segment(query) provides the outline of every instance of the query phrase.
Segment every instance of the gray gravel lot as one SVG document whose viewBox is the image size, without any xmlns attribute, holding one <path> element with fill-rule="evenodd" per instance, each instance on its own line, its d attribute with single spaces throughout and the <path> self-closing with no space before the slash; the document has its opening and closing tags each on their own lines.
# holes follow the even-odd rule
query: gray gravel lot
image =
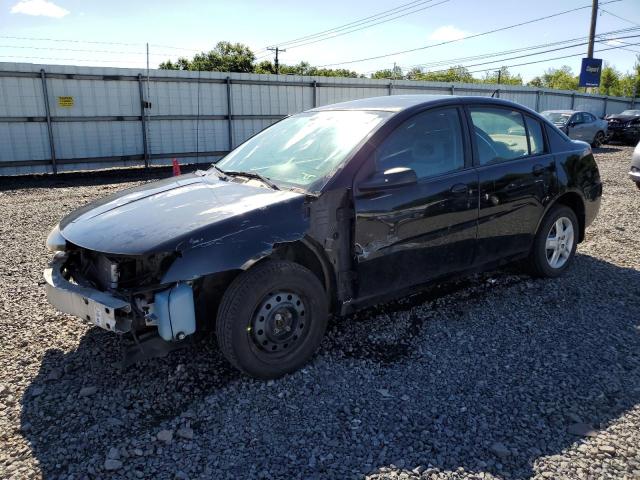
<svg viewBox="0 0 640 480">
<path fill-rule="evenodd" d="M 627 178 L 631 147 L 611 146 L 598 150 L 597 158 L 605 185 L 602 209 L 567 276 L 556 280 L 534 280 L 511 267 L 439 287 L 411 298 L 373 308 L 352 317 L 333 321 L 318 356 L 306 368 L 281 380 L 265 383 L 240 376 L 224 361 L 211 338 L 161 359 L 149 360 L 121 372 L 112 364 L 119 359 L 119 341 L 110 333 L 88 327 L 48 306 L 40 278 L 50 256 L 43 246 L 48 231 L 62 215 L 87 202 L 136 183 L 138 179 L 99 175 L 64 179 L 0 180 L 0 224 L 3 246 L 0 257 L 0 473 L 2 478 L 326 478 L 640 478 L 640 193 Z"/>
</svg>

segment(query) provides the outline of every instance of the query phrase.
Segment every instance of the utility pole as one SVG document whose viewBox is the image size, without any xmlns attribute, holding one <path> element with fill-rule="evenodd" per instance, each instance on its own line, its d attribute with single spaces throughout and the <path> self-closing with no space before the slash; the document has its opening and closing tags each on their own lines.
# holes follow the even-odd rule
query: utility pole
<svg viewBox="0 0 640 480">
<path fill-rule="evenodd" d="M 592 0 L 592 6 L 590 28 L 589 34 L 588 47 L 587 58 L 593 58 L 594 46 L 596 29 L 596 25 L 598 8 L 598 0 Z M 585 93 L 589 90 L 586 86 L 584 89 Z"/>
<path fill-rule="evenodd" d="M 275 70 L 275 74 L 279 74 L 279 52 L 286 52 L 286 49 L 280 49 L 280 48 L 276 46 L 277 47 L 268 47 L 267 50 L 276 52 L 275 53 L 275 59 L 274 64 Z"/>
<path fill-rule="evenodd" d="M 596 26 L 598 7 L 598 0 L 592 0 L 592 7 L 590 28 L 589 37 L 588 49 L 587 58 L 593 58 L 594 44 L 595 38 Z"/>
<path fill-rule="evenodd" d="M 497 72 L 498 76 L 497 77 L 497 83 L 500 84 L 501 82 L 501 74 L 502 70 L 500 68 Z"/>
</svg>

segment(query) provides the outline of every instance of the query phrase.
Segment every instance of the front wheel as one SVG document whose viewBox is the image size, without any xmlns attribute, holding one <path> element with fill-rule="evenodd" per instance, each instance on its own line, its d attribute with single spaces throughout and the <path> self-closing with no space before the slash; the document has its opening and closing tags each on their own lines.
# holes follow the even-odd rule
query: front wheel
<svg viewBox="0 0 640 480">
<path fill-rule="evenodd" d="M 600 131 L 598 131 L 594 137 L 592 144 L 592 147 L 596 148 L 601 146 L 605 141 L 605 136 L 604 132 Z"/>
<path fill-rule="evenodd" d="M 258 265 L 237 277 L 225 292 L 219 308 L 216 324 L 217 341 L 222 352 L 232 365 L 248 375 L 263 379 L 273 379 L 296 370 L 307 362 L 319 346 L 326 328 L 328 316 L 328 304 L 324 288 L 316 276 L 309 270 L 298 264 L 286 261 L 270 260 Z"/>
<path fill-rule="evenodd" d="M 533 275 L 541 277 L 556 277 L 562 274 L 570 265 L 574 257 L 577 246 L 579 230 L 578 220 L 573 210 L 566 206 L 559 205 L 552 208 L 544 218 L 536 235 L 529 258 L 529 266 Z"/>
</svg>

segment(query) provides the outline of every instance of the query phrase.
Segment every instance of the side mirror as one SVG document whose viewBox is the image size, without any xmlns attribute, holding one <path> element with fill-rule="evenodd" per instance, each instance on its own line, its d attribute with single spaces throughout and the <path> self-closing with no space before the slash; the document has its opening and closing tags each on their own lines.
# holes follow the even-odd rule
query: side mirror
<svg viewBox="0 0 640 480">
<path fill-rule="evenodd" d="M 572 121 L 568 123 L 567 126 L 568 127 L 573 127 L 577 124 L 576 123 L 575 121 Z"/>
<path fill-rule="evenodd" d="M 359 190 L 365 192 L 375 191 L 398 187 L 417 183 L 417 177 L 416 173 L 413 169 L 406 167 L 395 167 L 382 172 L 375 172 L 370 178 L 363 182 L 358 187 Z"/>
</svg>

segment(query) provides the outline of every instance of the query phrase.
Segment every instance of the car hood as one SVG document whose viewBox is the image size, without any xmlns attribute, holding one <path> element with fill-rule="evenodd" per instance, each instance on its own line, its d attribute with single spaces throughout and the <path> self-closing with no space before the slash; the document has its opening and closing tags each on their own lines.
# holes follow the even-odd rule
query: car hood
<svg viewBox="0 0 640 480">
<path fill-rule="evenodd" d="M 161 252 L 182 251 L 203 245 L 245 229 L 253 229 L 280 221 L 285 211 L 291 211 L 297 217 L 302 217 L 305 195 L 291 191 L 277 191 L 269 188 L 222 180 L 214 175 L 204 175 L 190 174 L 147 184 L 123 191 L 87 205 L 71 213 L 60 222 L 60 232 L 67 241 L 84 248 L 105 253 L 129 255 L 140 255 Z"/>
<path fill-rule="evenodd" d="M 640 117 L 632 115 L 611 115 L 607 117 L 607 120 L 618 120 L 626 122 L 632 120 L 636 119 L 640 120 Z"/>
</svg>

